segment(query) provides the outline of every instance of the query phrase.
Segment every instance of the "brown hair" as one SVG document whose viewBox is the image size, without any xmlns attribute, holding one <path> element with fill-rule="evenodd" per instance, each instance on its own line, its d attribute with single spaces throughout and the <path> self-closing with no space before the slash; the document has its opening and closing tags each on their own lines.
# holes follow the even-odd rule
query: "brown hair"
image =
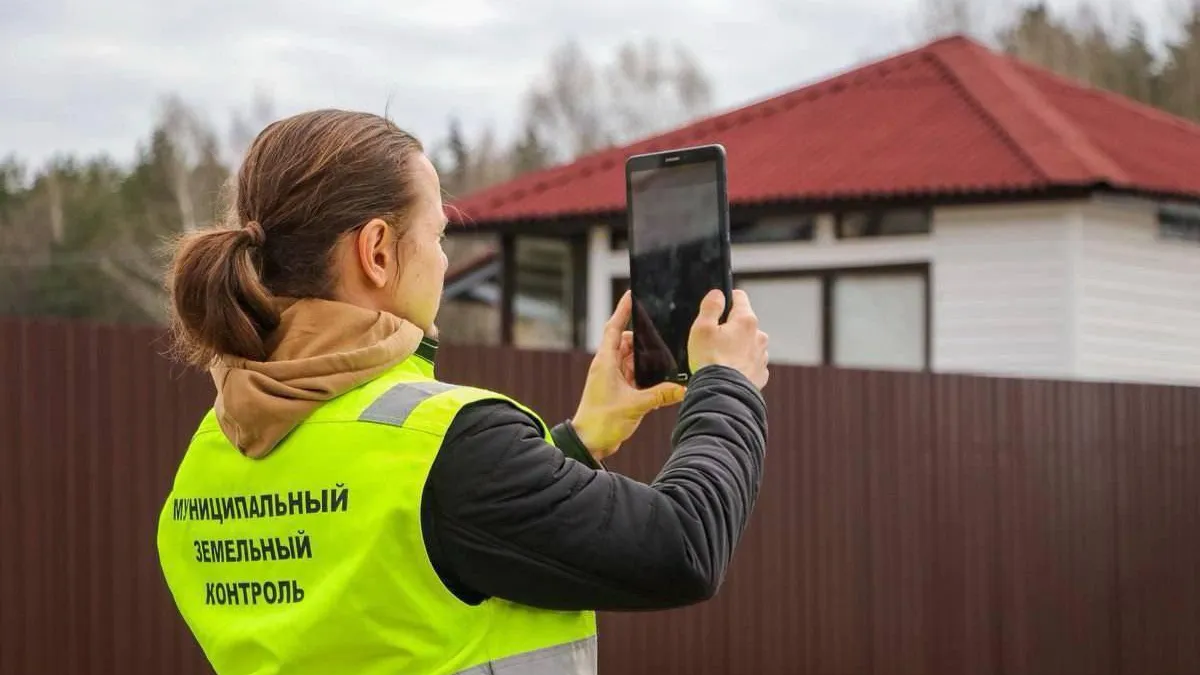
<svg viewBox="0 0 1200 675">
<path fill-rule="evenodd" d="M 269 124 L 252 143 L 239 170 L 225 221 L 217 228 L 188 233 L 177 242 L 168 278 L 176 356 L 198 367 L 208 367 L 221 354 L 256 360 L 267 359 L 264 340 L 280 321 L 273 297 L 330 299 L 335 282 L 330 272 L 331 252 L 342 236 L 379 217 L 402 233 L 405 216 L 415 198 L 408 160 L 424 151 L 419 141 L 387 119 L 374 114 L 336 110 L 317 110 L 296 115 Z"/>
</svg>

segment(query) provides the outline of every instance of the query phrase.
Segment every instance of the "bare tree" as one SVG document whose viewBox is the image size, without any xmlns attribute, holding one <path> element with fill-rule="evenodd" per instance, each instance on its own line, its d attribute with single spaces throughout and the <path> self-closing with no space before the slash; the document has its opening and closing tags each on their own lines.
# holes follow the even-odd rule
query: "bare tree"
<svg viewBox="0 0 1200 675">
<path fill-rule="evenodd" d="M 608 91 L 607 96 L 612 118 L 611 134 L 618 139 L 627 140 L 648 135 L 679 125 L 708 111 L 712 103 L 711 85 L 693 55 L 681 46 L 676 46 L 670 55 L 665 54 L 662 45 L 654 39 L 648 39 L 640 45 L 629 42 L 620 48 L 615 61 L 607 70 Z"/>
<path fill-rule="evenodd" d="M 612 63 L 600 67 L 591 62 L 577 42 L 568 41 L 553 52 L 546 75 L 528 91 L 525 131 L 528 137 L 538 139 L 557 161 L 567 160 L 611 145 L 675 127 L 707 112 L 711 105 L 711 84 L 696 59 L 682 47 L 676 46 L 669 50 L 653 39 L 639 43 L 627 43 L 618 50 Z"/>
<path fill-rule="evenodd" d="M 221 159 L 221 148 L 217 135 L 198 111 L 174 94 L 163 98 L 157 127 L 137 169 L 127 179 L 127 191 L 139 195 L 113 223 L 106 239 L 92 248 L 96 269 L 116 287 L 125 301 L 153 319 L 161 320 L 165 317 L 166 301 L 160 278 L 165 263 L 160 246 L 166 239 L 180 232 L 189 232 L 211 224 L 218 208 L 217 197 L 228 173 Z"/>
<path fill-rule="evenodd" d="M 481 131 L 476 142 L 472 144 L 468 174 L 468 186 L 470 190 L 477 190 L 506 180 L 512 176 L 512 166 L 511 159 L 504 151 L 498 142 L 491 126 L 485 126 Z"/>
<path fill-rule="evenodd" d="M 46 175 L 45 180 L 49 211 L 49 221 L 52 240 L 56 243 L 61 243 L 66 235 L 64 209 L 64 198 L 62 185 L 58 171 L 51 169 Z"/>
<path fill-rule="evenodd" d="M 558 47 L 551 55 L 547 72 L 543 79 L 534 85 L 527 94 L 527 113 L 539 133 L 563 159 L 594 151 L 612 141 L 606 133 L 603 101 L 596 70 L 578 43 L 572 40 Z"/>
<path fill-rule="evenodd" d="M 233 166 L 237 165 L 251 143 L 261 130 L 276 118 L 275 106 L 272 95 L 263 87 L 257 86 L 247 110 L 236 110 L 232 113 L 227 143 L 229 156 L 228 163 Z"/>
<path fill-rule="evenodd" d="M 97 264 L 99 271 L 117 286 L 123 298 L 152 320 L 161 323 L 167 319 L 167 306 L 166 297 L 157 278 L 146 271 L 146 259 L 142 256 L 137 256 L 131 260 L 118 258 L 111 254 L 99 257 Z"/>
<path fill-rule="evenodd" d="M 917 10 L 915 30 L 919 39 L 928 40 L 952 34 L 979 35 L 983 30 L 983 19 L 984 3 L 980 0 L 920 0 Z"/>
<path fill-rule="evenodd" d="M 214 133 L 197 112 L 176 95 L 172 94 L 163 99 L 159 126 L 166 133 L 172 152 L 172 160 L 169 168 L 172 191 L 179 210 L 181 225 L 184 232 L 195 231 L 200 225 L 197 212 L 197 187 L 195 179 L 197 170 L 201 165 L 219 162 L 219 147 Z"/>
</svg>

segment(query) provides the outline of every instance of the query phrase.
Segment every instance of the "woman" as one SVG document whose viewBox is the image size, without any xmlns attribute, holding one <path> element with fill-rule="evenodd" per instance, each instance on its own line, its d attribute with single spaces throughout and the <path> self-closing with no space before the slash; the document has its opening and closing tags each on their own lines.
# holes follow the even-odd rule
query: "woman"
<svg viewBox="0 0 1200 675">
<path fill-rule="evenodd" d="M 272 123 L 255 139 L 239 171 L 228 227 L 191 234 L 180 242 L 169 277 L 179 352 L 189 363 L 210 369 L 219 394 L 191 441 L 160 519 L 157 545 L 165 578 L 182 614 L 219 675 L 286 673 L 591 673 L 595 671 L 595 611 L 659 609 L 701 602 L 716 593 L 758 493 L 765 445 L 766 340 L 743 293 L 737 293 L 728 322 L 717 325 L 724 304 L 719 291 L 708 296 L 689 339 L 694 377 L 686 393 L 672 384 L 639 391 L 630 384 L 629 298 L 624 296 L 607 326 L 573 419 L 548 429 L 532 411 L 498 393 L 440 383 L 434 376 L 437 314 L 447 262 L 440 244 L 446 225 L 438 176 L 417 141 L 383 117 L 322 109 Z M 604 471 L 600 463 L 631 436 L 646 413 L 682 401 L 670 460 L 652 486 Z"/>
</svg>

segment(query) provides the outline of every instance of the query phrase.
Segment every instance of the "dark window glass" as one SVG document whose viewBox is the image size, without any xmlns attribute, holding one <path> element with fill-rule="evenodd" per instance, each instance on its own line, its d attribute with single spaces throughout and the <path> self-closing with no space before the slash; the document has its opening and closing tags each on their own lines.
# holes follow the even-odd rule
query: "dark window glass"
<svg viewBox="0 0 1200 675">
<path fill-rule="evenodd" d="M 894 210 L 859 212 L 849 212 L 841 214 L 838 221 L 837 234 L 839 239 L 883 237 L 928 234 L 931 230 L 931 215 L 928 209 L 898 209 Z"/>
<path fill-rule="evenodd" d="M 765 243 L 791 241 L 810 241 L 814 239 L 816 226 L 816 216 L 799 216 L 801 217 L 769 218 L 748 222 L 735 222 L 731 227 L 731 242 L 735 244 L 742 243 Z"/>
</svg>

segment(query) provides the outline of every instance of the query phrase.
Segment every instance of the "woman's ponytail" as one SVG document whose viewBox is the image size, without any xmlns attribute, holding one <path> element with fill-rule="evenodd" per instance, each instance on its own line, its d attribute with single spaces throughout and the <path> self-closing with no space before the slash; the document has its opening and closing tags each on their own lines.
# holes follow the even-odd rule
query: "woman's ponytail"
<svg viewBox="0 0 1200 675">
<path fill-rule="evenodd" d="M 268 359 L 264 339 L 279 324 L 279 314 L 261 277 L 260 260 L 265 234 L 260 223 L 252 221 L 240 228 L 208 230 L 189 233 L 178 242 L 169 276 L 169 289 L 172 308 L 172 325 L 178 358 L 198 367 L 208 367 L 222 354 L 260 361 Z"/>
<path fill-rule="evenodd" d="M 402 236 L 417 199 L 412 160 L 424 151 L 419 141 L 389 120 L 374 114 L 331 109 L 304 112 L 269 124 L 252 142 L 240 167 L 226 189 L 224 228 L 189 233 L 177 241 L 166 284 L 169 288 L 176 357 L 195 366 L 210 367 L 218 357 L 229 356 L 261 361 L 269 359 L 264 342 L 279 325 L 280 315 L 273 297 L 333 299 L 337 285 L 331 262 L 341 239 L 374 218 L 384 219 Z"/>
</svg>

